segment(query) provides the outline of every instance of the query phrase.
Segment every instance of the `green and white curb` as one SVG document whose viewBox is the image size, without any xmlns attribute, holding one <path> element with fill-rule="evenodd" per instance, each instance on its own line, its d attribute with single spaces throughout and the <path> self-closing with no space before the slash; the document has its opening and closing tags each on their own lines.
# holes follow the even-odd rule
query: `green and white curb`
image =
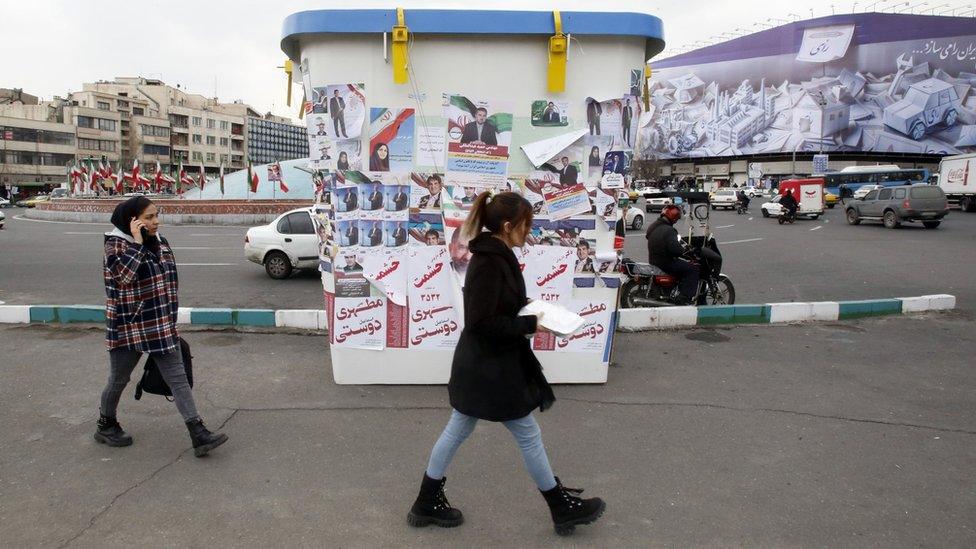
<svg viewBox="0 0 976 549">
<path fill-rule="evenodd" d="M 618 313 L 617 329 L 626 332 L 701 326 L 749 324 L 775 324 L 843 320 L 877 316 L 949 310 L 955 308 L 956 300 L 953 295 L 940 294 L 936 295 L 873 300 L 828 302 L 798 302 L 745 305 L 621 309 Z M 287 328 L 324 331 L 328 326 L 326 311 L 310 309 L 281 310 L 261 309 L 197 308 L 179 308 L 177 323 L 183 325 L 205 326 Z M 0 323 L 30 324 L 34 323 L 49 324 L 105 323 L 105 310 L 103 306 L 80 305 L 0 305 Z"/>
<path fill-rule="evenodd" d="M 877 316 L 949 310 L 955 308 L 956 297 L 946 294 L 888 299 L 830 302 L 803 302 L 773 303 L 761 305 L 728 305 L 722 306 L 642 308 L 624 309 L 619 311 L 618 330 L 623 331 L 639 331 L 687 327 L 744 324 L 775 324 L 843 320 Z"/>
<path fill-rule="evenodd" d="M 323 330 L 327 328 L 327 318 L 324 310 L 282 310 L 260 309 L 198 308 L 182 308 L 178 310 L 177 324 L 186 325 L 268 327 L 282 327 L 315 330 Z M 29 324 L 33 323 L 52 324 L 105 323 L 105 308 L 101 306 L 77 305 L 40 305 L 34 306 L 0 305 L 0 323 Z"/>
</svg>

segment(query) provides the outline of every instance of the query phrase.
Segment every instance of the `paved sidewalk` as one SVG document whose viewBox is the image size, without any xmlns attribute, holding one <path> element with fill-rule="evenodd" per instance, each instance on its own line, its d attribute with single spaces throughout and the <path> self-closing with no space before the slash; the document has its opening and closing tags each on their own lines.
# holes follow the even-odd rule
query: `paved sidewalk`
<svg viewBox="0 0 976 549">
<path fill-rule="evenodd" d="M 558 386 L 556 408 L 539 416 L 554 468 L 568 486 L 579 486 L 608 500 L 608 512 L 596 525 L 579 528 L 569 544 L 596 547 L 697 546 L 974 546 L 976 501 L 971 483 L 976 457 L 976 373 L 972 370 L 973 320 L 961 312 L 921 317 L 893 317 L 808 326 L 757 326 L 618 335 L 610 381 L 604 386 Z M 175 407 L 157 396 L 133 401 L 131 385 L 124 396 L 119 417 L 136 442 L 129 448 L 111 449 L 92 441 L 98 395 L 108 369 L 100 329 L 2 326 L 0 332 L 4 381 L 0 390 L 0 538 L 5 546 L 121 547 L 126 546 L 307 547 L 452 546 L 547 547 L 557 543 L 544 503 L 534 488 L 506 429 L 483 423 L 461 450 L 449 473 L 448 497 L 467 514 L 461 528 L 413 530 L 404 523 L 430 448 L 448 416 L 444 387 L 335 386 L 332 382 L 324 337 L 186 330 L 195 353 L 198 404 L 209 426 L 222 428 L 232 439 L 206 459 L 195 459 Z"/>
</svg>

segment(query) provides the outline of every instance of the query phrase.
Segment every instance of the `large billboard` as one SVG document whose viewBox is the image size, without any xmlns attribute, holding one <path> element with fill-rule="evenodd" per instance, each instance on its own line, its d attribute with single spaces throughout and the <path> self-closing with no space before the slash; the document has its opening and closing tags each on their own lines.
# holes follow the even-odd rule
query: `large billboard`
<svg viewBox="0 0 976 549">
<path fill-rule="evenodd" d="M 976 19 L 871 13 L 833 16 L 789 24 L 653 63 L 649 84 L 650 108 L 640 121 L 638 151 L 643 157 L 686 158 L 822 151 L 861 151 L 939 155 L 976 152 Z"/>
</svg>

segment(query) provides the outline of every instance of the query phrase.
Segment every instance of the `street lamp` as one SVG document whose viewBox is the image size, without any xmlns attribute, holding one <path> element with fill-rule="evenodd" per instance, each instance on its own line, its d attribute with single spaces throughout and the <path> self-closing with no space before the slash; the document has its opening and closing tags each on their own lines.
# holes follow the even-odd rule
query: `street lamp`
<svg viewBox="0 0 976 549">
<path fill-rule="evenodd" d="M 856 7 L 858 3 L 856 0 L 855 2 L 853 2 L 851 9 L 851 13 L 856 13 Z"/>
<path fill-rule="evenodd" d="M 869 6 L 866 10 L 868 12 L 872 12 L 876 6 L 877 6 L 888 2 L 892 0 L 877 0 Z M 883 6 L 882 9 L 883 11 Z"/>
</svg>

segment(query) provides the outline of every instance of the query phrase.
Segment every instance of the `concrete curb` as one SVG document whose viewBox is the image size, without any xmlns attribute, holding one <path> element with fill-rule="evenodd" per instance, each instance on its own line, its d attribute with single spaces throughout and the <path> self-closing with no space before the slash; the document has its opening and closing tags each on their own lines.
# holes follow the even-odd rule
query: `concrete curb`
<svg viewBox="0 0 976 549">
<path fill-rule="evenodd" d="M 693 307 L 671 307 L 623 309 L 618 312 L 617 330 L 629 332 L 686 327 L 749 324 L 774 324 L 821 321 L 833 321 L 877 316 L 948 310 L 955 308 L 956 300 L 952 295 L 939 294 L 924 296 L 871 300 L 831 302 L 799 302 Z M 272 327 L 325 331 L 328 326 L 326 311 L 309 309 L 283 310 L 211 308 L 186 308 L 180 307 L 177 322 L 184 325 Z M 105 323 L 105 307 L 88 305 L 0 305 L 0 324 L 52 324 Z"/>
</svg>

